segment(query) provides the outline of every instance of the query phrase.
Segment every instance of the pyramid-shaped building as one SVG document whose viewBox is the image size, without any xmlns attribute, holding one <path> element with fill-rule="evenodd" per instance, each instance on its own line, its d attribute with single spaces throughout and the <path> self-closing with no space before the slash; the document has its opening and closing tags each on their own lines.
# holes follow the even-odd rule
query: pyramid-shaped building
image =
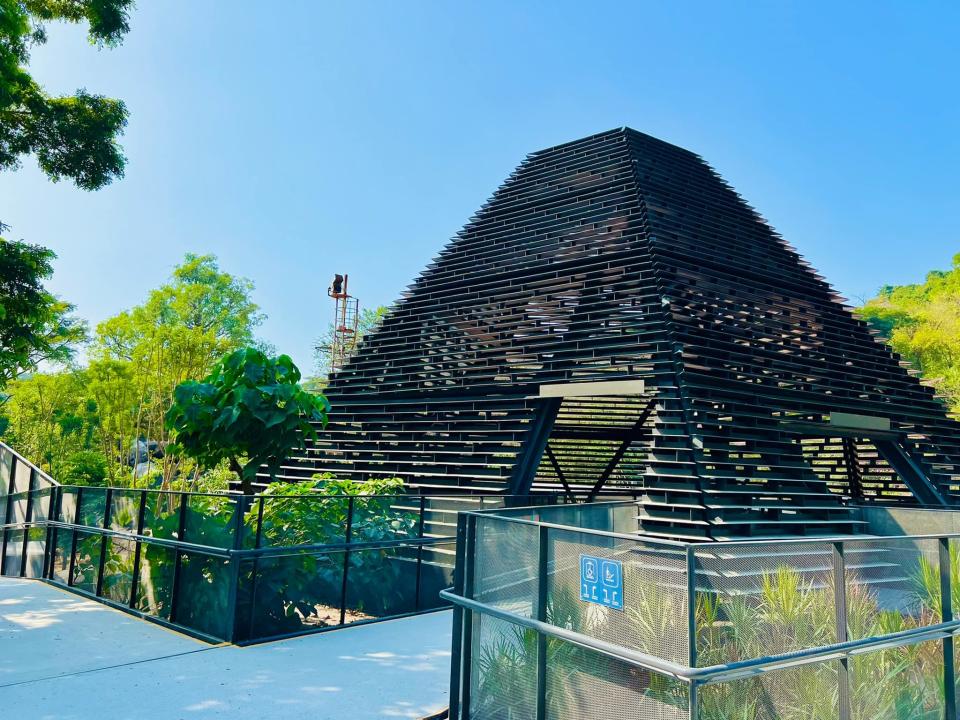
<svg viewBox="0 0 960 720">
<path fill-rule="evenodd" d="M 531 154 L 418 278 L 326 390 L 333 406 L 330 424 L 306 454 L 287 463 L 286 476 L 295 480 L 319 471 L 358 479 L 395 475 L 424 490 L 515 492 L 559 491 L 577 499 L 629 494 L 637 497 L 640 530 L 680 538 L 847 533 L 858 527 L 851 505 L 877 501 L 953 505 L 960 492 L 960 434 L 931 389 L 918 381 L 779 235 L 696 154 L 624 127 Z"/>
</svg>

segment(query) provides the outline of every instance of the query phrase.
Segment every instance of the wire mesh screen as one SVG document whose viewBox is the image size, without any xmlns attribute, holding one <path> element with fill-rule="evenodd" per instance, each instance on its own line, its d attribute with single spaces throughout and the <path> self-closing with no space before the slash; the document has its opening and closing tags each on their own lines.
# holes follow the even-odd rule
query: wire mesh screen
<svg viewBox="0 0 960 720">
<path fill-rule="evenodd" d="M 548 593 L 547 620 L 553 624 L 684 665 L 688 660 L 688 632 L 686 558 L 684 551 L 637 541 L 550 528 L 548 532 Z M 581 559 L 583 555 L 618 561 L 622 564 L 623 610 L 581 601 Z"/>
<path fill-rule="evenodd" d="M 943 682 L 943 651 L 941 641 L 929 641 L 855 656 L 849 659 L 851 720 L 939 720 L 945 717 Z"/>
<path fill-rule="evenodd" d="M 550 720 L 689 720 L 689 689 L 684 683 L 654 672 L 637 668 L 623 662 L 582 648 L 561 640 L 551 639 L 547 642 L 546 697 L 546 717 Z"/>
<path fill-rule="evenodd" d="M 537 636 L 535 632 L 502 620 L 477 614 L 474 618 L 471 652 L 471 699 L 469 717 L 473 720 L 530 720 L 536 717 L 537 675 Z"/>
<path fill-rule="evenodd" d="M 478 517 L 476 521 L 476 547 L 474 573 L 474 597 L 481 602 L 505 609 L 525 617 L 532 617 L 536 611 L 538 565 L 538 528 L 533 525 L 507 521 L 492 517 Z"/>
<path fill-rule="evenodd" d="M 839 661 L 827 661 L 775 670 L 750 678 L 704 686 L 698 692 L 698 720 L 840 720 L 839 686 Z"/>
<path fill-rule="evenodd" d="M 789 652 L 837 642 L 833 546 L 829 543 L 765 543 L 728 547 L 706 547 L 696 549 L 696 593 L 697 665 L 706 666 Z"/>
<path fill-rule="evenodd" d="M 872 540 L 843 542 L 846 582 L 846 613 L 849 639 L 854 640 L 902 631 L 939 622 L 941 618 L 939 545 L 936 539 L 870 539 Z"/>
</svg>

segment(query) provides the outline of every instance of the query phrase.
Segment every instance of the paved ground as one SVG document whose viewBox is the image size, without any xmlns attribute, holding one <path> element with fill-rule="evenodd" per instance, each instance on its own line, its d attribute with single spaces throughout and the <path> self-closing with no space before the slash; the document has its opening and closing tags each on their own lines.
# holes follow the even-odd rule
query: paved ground
<svg viewBox="0 0 960 720">
<path fill-rule="evenodd" d="M 444 612 L 245 648 L 208 645 L 38 582 L 0 578 L 0 716 L 25 720 L 179 720 L 229 717 L 233 720 L 347 720 L 375 718 L 417 718 L 446 706 L 449 675 L 450 613 Z"/>
</svg>

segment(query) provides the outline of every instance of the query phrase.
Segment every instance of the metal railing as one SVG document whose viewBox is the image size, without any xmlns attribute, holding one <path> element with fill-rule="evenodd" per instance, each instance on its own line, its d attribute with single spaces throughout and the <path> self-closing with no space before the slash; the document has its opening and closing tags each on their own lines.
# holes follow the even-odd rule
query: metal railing
<svg viewBox="0 0 960 720">
<path fill-rule="evenodd" d="M 441 594 L 455 605 L 450 718 L 488 720 L 504 718 L 631 717 L 648 719 L 833 720 L 888 718 L 956 718 L 955 636 L 960 630 L 954 611 L 960 592 L 960 532 L 937 532 L 942 527 L 956 528 L 955 512 L 869 510 L 931 531 L 921 535 L 854 536 L 689 544 L 619 532 L 627 525 L 629 504 L 608 503 L 592 506 L 463 513 L 458 530 L 458 558 L 454 589 Z M 581 555 L 622 563 L 622 610 L 581 599 Z M 517 561 L 509 568 L 496 559 L 509 551 Z M 577 519 L 593 527 L 577 528 Z"/>
<path fill-rule="evenodd" d="M 242 495 L 106 487 L 61 485 L 10 449 L 0 443 L 0 575 L 41 579 L 152 621 L 211 642 L 227 641 L 245 644 L 446 608 L 438 593 L 452 584 L 456 517 L 461 508 L 475 509 L 534 502 L 553 502 L 553 497 L 519 497 L 495 495 Z"/>
</svg>

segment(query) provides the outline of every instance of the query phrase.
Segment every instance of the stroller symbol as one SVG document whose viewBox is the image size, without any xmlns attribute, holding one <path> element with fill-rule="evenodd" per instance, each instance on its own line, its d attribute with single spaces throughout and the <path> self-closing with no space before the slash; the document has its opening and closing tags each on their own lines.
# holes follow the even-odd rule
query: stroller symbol
<svg viewBox="0 0 960 720">
<path fill-rule="evenodd" d="M 595 561 L 589 558 L 584 564 L 584 575 L 586 580 L 590 582 L 596 581 L 597 577 L 597 566 Z"/>
</svg>

